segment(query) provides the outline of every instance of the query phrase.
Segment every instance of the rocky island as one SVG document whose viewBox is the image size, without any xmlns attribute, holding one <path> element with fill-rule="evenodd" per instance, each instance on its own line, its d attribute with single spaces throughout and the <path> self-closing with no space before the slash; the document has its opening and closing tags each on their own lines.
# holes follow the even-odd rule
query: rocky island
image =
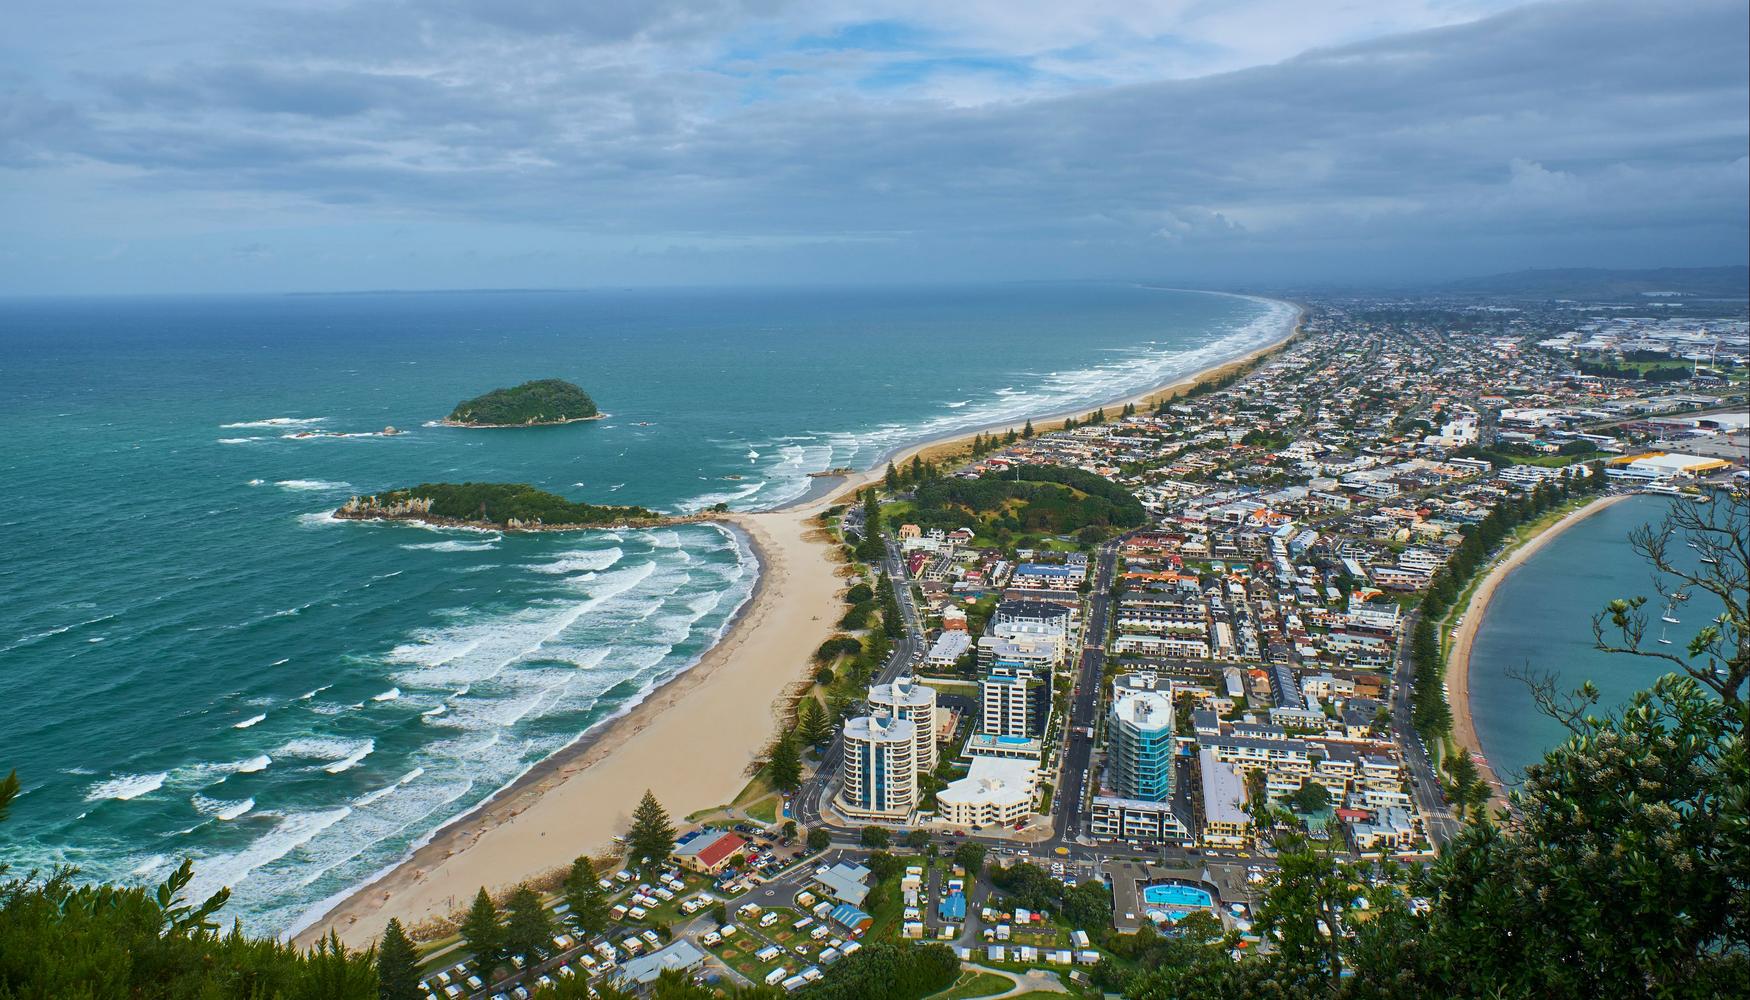
<svg viewBox="0 0 1750 1000">
<path fill-rule="evenodd" d="M 440 526 L 486 528 L 508 531 L 557 531 L 615 527 L 639 527 L 703 519 L 696 516 L 679 518 L 663 515 L 640 506 L 603 506 L 571 501 L 527 484 L 469 483 L 455 484 L 424 484 L 368 496 L 354 496 L 333 513 L 336 518 L 359 520 L 401 520 Z"/>
<path fill-rule="evenodd" d="M 559 379 L 544 379 L 524 383 L 512 388 L 500 388 L 458 404 L 440 424 L 447 426 L 486 428 L 522 427 L 552 425 L 597 419 L 602 416 L 592 398 L 576 385 Z"/>
</svg>

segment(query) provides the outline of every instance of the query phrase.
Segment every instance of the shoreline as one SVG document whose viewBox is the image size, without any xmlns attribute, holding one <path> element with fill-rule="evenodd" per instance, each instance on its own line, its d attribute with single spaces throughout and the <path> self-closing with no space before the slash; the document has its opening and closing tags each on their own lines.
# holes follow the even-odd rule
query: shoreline
<svg viewBox="0 0 1750 1000">
<path fill-rule="evenodd" d="M 1600 496 L 1572 511 L 1514 548 L 1496 563 L 1478 585 L 1461 613 L 1464 620 L 1453 640 L 1446 667 L 1448 699 L 1453 721 L 1452 738 L 1461 751 L 1470 754 L 1477 765 L 1479 776 L 1491 788 L 1491 805 L 1504 802 L 1504 786 L 1481 745 L 1470 704 L 1469 673 L 1475 637 L 1488 611 L 1495 592 L 1508 576 L 1548 544 L 1575 525 L 1612 506 L 1638 495 L 1633 493 Z"/>
<path fill-rule="evenodd" d="M 888 462 L 899 464 L 918 454 L 929 460 L 961 450 L 977 435 L 1134 403 L 1139 409 L 1255 363 L 1298 338 L 1306 310 L 1292 302 L 1296 314 L 1275 339 L 1227 361 L 1109 402 L 963 430 L 892 450 L 868 469 L 846 475 L 817 477 L 802 496 L 764 511 L 719 513 L 697 519 L 726 525 L 748 544 L 756 561 L 756 586 L 710 648 L 621 714 L 603 720 L 474 806 L 434 829 L 408 856 L 306 911 L 283 937 L 306 948 L 333 929 L 348 946 L 368 946 L 392 915 L 412 930 L 459 912 L 482 884 L 491 892 L 546 874 L 582 854 L 599 855 L 625 828 L 641 788 L 650 787 L 674 820 L 731 800 L 747 781 L 746 769 L 762 755 L 781 718 L 779 707 L 789 687 L 805 680 L 814 650 L 835 631 L 845 584 L 816 516 L 848 493 L 882 477 Z M 712 732 L 714 752 L 700 757 L 696 743 L 699 733 Z"/>
<path fill-rule="evenodd" d="M 475 423 L 454 421 L 447 418 L 427 422 L 425 426 L 467 429 L 508 429 L 562 426 L 574 423 L 605 419 L 610 415 L 604 412 L 599 412 L 593 415 L 538 422 L 504 424 L 494 423 Z"/>
<path fill-rule="evenodd" d="M 392 915 L 411 930 L 462 910 L 479 886 L 494 892 L 569 864 L 578 855 L 598 856 L 629 823 L 631 810 L 644 788 L 651 788 L 675 820 L 733 797 L 747 781 L 746 768 L 761 756 L 777 725 L 779 702 L 788 686 L 801 680 L 815 648 L 837 621 L 843 585 L 834 562 L 818 557 L 814 511 L 729 515 L 720 520 L 754 552 L 758 575 L 752 592 L 726 623 L 720 637 L 697 658 L 621 714 L 603 720 L 476 805 L 437 828 L 407 857 L 306 912 L 283 937 L 306 948 L 333 929 L 348 946 L 369 946 Z M 696 739 L 699 732 L 713 732 L 713 753 L 699 754 Z"/>
<path fill-rule="evenodd" d="M 1113 400 L 1050 413 L 966 428 L 919 442 L 894 448 L 878 456 L 871 468 L 841 476 L 817 476 L 814 484 L 801 496 L 773 509 L 780 510 L 820 503 L 843 503 L 863 487 L 882 478 L 887 464 L 902 465 L 916 456 L 930 462 L 953 454 L 969 446 L 974 437 L 988 433 L 1005 434 L 1010 430 L 1020 431 L 1025 424 L 1084 417 L 1099 409 L 1121 408 L 1134 403 L 1140 411 L 1161 401 L 1180 397 L 1201 383 L 1219 379 L 1278 352 L 1299 336 L 1305 315 L 1305 308 L 1287 300 L 1265 299 L 1272 302 L 1283 302 L 1296 308 L 1294 318 L 1276 339 L 1229 360 Z"/>
</svg>

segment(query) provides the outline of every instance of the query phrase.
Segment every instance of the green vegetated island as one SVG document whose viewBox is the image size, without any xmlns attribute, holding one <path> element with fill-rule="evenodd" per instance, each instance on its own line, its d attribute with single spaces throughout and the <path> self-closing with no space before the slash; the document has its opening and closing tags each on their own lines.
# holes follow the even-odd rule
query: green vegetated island
<svg viewBox="0 0 1750 1000">
<path fill-rule="evenodd" d="M 429 483 L 373 495 L 352 497 L 333 514 L 336 518 L 360 520 L 400 520 L 443 526 L 489 528 L 506 531 L 572 530 L 621 526 L 636 527 L 703 519 L 700 515 L 673 518 L 639 506 L 605 506 L 573 501 L 527 484 L 469 483 L 454 484 Z"/>
<path fill-rule="evenodd" d="M 458 404 L 442 424 L 451 426 L 496 428 L 553 425 L 601 418 L 601 414 L 591 397 L 576 385 L 559 379 L 544 379 L 524 383 L 512 388 L 500 388 Z"/>
</svg>

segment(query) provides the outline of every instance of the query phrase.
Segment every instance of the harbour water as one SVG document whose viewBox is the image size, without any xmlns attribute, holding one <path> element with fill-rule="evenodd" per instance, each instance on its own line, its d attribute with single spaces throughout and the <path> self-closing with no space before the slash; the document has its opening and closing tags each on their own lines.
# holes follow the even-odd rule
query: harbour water
<svg viewBox="0 0 1750 1000">
<path fill-rule="evenodd" d="M 504 293 L 0 301 L 0 408 L 8 438 L 0 459 L 0 678 L 7 692 L 0 769 L 17 768 L 26 790 L 0 834 L 0 855 L 20 866 L 75 863 L 93 878 L 150 881 L 192 856 L 200 890 L 233 885 L 232 913 L 260 932 L 286 929 L 307 909 L 392 863 L 433 830 L 696 661 L 750 594 L 758 566 L 737 537 L 712 527 L 537 536 L 332 522 L 325 514 L 349 495 L 429 481 L 523 481 L 578 499 L 686 512 L 720 502 L 755 510 L 802 495 L 812 470 L 873 464 L 896 447 L 961 429 L 1113 399 L 1209 366 L 1278 338 L 1294 316 L 1291 306 L 1254 299 L 1108 284 L 896 291 Z M 543 376 L 573 380 L 595 396 L 607 419 L 552 428 L 473 430 L 427 426 L 463 397 Z"/>
<path fill-rule="evenodd" d="M 1504 781 L 1517 783 L 1526 767 L 1564 739 L 1567 731 L 1556 721 L 1536 711 L 1526 685 L 1514 675 L 1529 670 L 1554 676 L 1558 692 L 1571 692 L 1590 680 L 1600 692 L 1598 712 L 1614 710 L 1672 668 L 1667 663 L 1595 649 L 1591 619 L 1614 599 L 1646 595 L 1650 627 L 1646 647 L 1680 651 L 1720 608 L 1702 593 L 1680 604 L 1675 615 L 1682 624 L 1666 626 L 1660 619 L 1665 606 L 1648 567 L 1628 544 L 1632 529 L 1660 520 L 1672 499 L 1648 495 L 1630 498 L 1579 522 L 1556 537 L 1501 582 L 1481 622 L 1473 647 L 1469 679 L 1472 714 L 1484 752 Z M 1683 564 L 1695 568 L 1693 553 L 1680 544 L 1670 551 Z M 1656 645 L 1662 631 L 1672 641 L 1670 646 Z"/>
</svg>

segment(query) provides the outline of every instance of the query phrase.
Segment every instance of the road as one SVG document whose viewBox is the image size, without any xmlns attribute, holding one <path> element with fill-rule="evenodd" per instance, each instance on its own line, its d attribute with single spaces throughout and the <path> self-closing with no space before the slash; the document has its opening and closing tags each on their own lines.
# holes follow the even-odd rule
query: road
<svg viewBox="0 0 1750 1000">
<path fill-rule="evenodd" d="M 1062 759 L 1061 779 L 1055 796 L 1052 847 L 1065 846 L 1075 842 L 1086 829 L 1084 820 L 1094 740 L 1088 733 L 1095 727 L 1105 666 L 1104 644 L 1109 630 L 1111 591 L 1116 569 L 1116 552 L 1121 540 L 1113 540 L 1097 549 L 1095 568 L 1083 633 L 1083 644 L 1075 677 Z"/>
<path fill-rule="evenodd" d="M 1412 797 L 1425 822 L 1430 839 L 1437 848 L 1448 842 L 1462 828 L 1447 807 L 1438 774 L 1413 724 L 1413 702 L 1414 666 L 1409 654 L 1411 644 L 1409 639 L 1417 625 L 1419 613 L 1413 612 L 1405 618 L 1403 636 L 1397 645 L 1391 706 L 1391 725 L 1394 740 L 1401 749 L 1404 762 L 1412 774 Z"/>
</svg>

